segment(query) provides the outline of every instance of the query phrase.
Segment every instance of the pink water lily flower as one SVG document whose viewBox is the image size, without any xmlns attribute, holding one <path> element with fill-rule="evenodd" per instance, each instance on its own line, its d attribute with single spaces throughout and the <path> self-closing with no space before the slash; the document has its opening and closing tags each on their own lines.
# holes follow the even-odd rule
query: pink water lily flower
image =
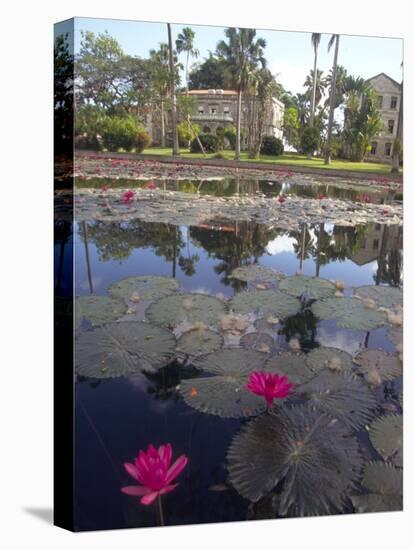
<svg viewBox="0 0 413 550">
<path fill-rule="evenodd" d="M 278 200 L 279 203 L 282 204 L 286 201 L 286 199 L 284 195 L 280 195 L 277 200 Z"/>
<path fill-rule="evenodd" d="M 257 395 L 264 397 L 268 407 L 271 407 L 274 399 L 277 398 L 281 399 L 286 397 L 291 393 L 292 383 L 290 383 L 285 375 L 280 376 L 276 373 L 272 374 L 267 372 L 260 372 L 254 371 L 249 377 L 248 383 L 246 387 L 249 391 Z"/>
<path fill-rule="evenodd" d="M 177 484 L 170 484 L 183 470 L 187 464 L 188 459 L 185 455 L 181 455 L 171 466 L 172 448 L 170 444 L 162 445 L 157 449 L 150 443 L 146 452 L 141 450 L 135 460 L 134 464 L 125 462 L 124 467 L 130 476 L 141 484 L 120 488 L 122 492 L 128 495 L 141 497 L 140 502 L 144 505 L 150 505 L 159 497 L 172 491 L 176 488 Z"/>
<path fill-rule="evenodd" d="M 148 189 L 153 190 L 157 188 L 157 186 L 155 182 L 151 181 L 149 183 L 148 181 L 147 187 Z"/>
<path fill-rule="evenodd" d="M 127 190 L 123 195 L 123 200 L 125 203 L 129 203 L 133 198 L 134 196 L 134 192 L 130 190 Z"/>
</svg>

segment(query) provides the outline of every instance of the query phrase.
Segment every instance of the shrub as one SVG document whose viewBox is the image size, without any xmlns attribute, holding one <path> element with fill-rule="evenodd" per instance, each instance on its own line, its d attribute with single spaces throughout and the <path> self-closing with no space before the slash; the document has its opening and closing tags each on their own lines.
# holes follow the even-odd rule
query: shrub
<svg viewBox="0 0 413 550">
<path fill-rule="evenodd" d="M 235 150 L 236 142 L 236 128 L 233 126 L 224 129 L 223 135 L 222 137 L 227 139 L 229 143 L 232 150 Z M 245 140 L 246 134 L 246 130 L 243 128 L 241 128 L 240 136 L 241 138 L 241 143 Z"/>
<path fill-rule="evenodd" d="M 201 128 L 196 124 L 190 123 L 189 125 L 187 121 L 182 121 L 178 126 L 178 133 L 179 145 L 182 147 L 187 147 L 189 142 L 190 143 L 200 134 Z"/>
<path fill-rule="evenodd" d="M 211 158 L 216 159 L 225 159 L 225 156 L 221 153 L 219 152 L 212 156 L 214 157 Z"/>
<path fill-rule="evenodd" d="M 211 152 L 216 153 L 220 150 L 221 146 L 221 141 L 219 137 L 214 134 L 208 133 L 201 133 L 198 137 L 202 144 L 206 152 Z M 202 152 L 197 139 L 194 139 L 191 143 L 191 147 L 190 149 L 192 153 Z"/>
<path fill-rule="evenodd" d="M 301 137 L 300 144 L 302 152 L 307 154 L 309 153 L 313 154 L 317 150 L 319 149 L 320 145 L 320 139 L 319 130 L 314 127 L 306 127 L 303 132 Z"/>
<path fill-rule="evenodd" d="M 135 117 L 129 115 L 124 117 L 115 116 L 107 117 L 103 123 L 102 132 L 102 138 L 104 146 L 110 151 L 116 151 L 121 148 L 127 151 L 131 151 L 135 147 L 137 152 L 141 152 L 146 147 L 150 144 L 150 138 L 148 133 L 143 126 L 139 124 Z"/>
<path fill-rule="evenodd" d="M 273 136 L 264 136 L 261 147 L 260 153 L 264 155 L 273 155 L 278 156 L 283 154 L 284 148 L 282 140 Z"/>
<path fill-rule="evenodd" d="M 140 127 L 137 131 L 135 138 L 135 142 L 134 144 L 136 153 L 140 153 L 151 145 L 151 139 L 149 134 L 145 128 L 144 127 Z"/>
<path fill-rule="evenodd" d="M 77 135 L 74 139 L 75 149 L 100 150 L 100 144 L 98 139 L 96 135 L 89 136 L 85 134 L 83 135 Z"/>
</svg>

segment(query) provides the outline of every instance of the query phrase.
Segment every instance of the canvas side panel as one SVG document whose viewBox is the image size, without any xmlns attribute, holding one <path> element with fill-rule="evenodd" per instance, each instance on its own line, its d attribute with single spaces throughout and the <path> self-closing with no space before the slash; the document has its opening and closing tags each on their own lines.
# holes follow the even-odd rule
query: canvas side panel
<svg viewBox="0 0 413 550">
<path fill-rule="evenodd" d="M 74 513 L 74 423 L 73 322 L 73 295 L 74 289 L 73 266 L 73 162 L 74 50 L 74 19 L 55 24 L 54 31 L 54 221 L 54 521 L 55 525 L 74 531 L 75 520 Z"/>
</svg>

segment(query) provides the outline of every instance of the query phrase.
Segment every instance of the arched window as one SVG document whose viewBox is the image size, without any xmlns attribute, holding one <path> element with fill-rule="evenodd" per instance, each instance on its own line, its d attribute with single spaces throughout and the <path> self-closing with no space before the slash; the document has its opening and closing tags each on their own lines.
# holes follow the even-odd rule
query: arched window
<svg viewBox="0 0 413 550">
<path fill-rule="evenodd" d="M 392 144 L 390 143 L 386 143 L 385 146 L 385 154 L 386 156 L 390 156 L 391 154 Z"/>
<path fill-rule="evenodd" d="M 210 127 L 208 126 L 204 126 L 203 129 L 203 133 L 210 133 L 211 131 Z"/>
<path fill-rule="evenodd" d="M 375 141 L 371 143 L 371 147 L 370 154 L 372 155 L 376 155 L 377 149 L 377 141 L 376 143 Z"/>
</svg>

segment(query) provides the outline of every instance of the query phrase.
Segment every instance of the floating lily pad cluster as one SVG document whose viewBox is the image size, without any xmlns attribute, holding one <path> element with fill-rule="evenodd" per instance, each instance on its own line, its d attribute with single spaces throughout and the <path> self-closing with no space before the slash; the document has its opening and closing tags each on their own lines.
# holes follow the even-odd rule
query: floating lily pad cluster
<svg viewBox="0 0 413 550">
<path fill-rule="evenodd" d="M 322 298 L 326 298 L 333 295 L 336 291 L 336 287 L 331 281 L 321 278 L 302 275 L 296 275 L 284 279 L 280 282 L 279 289 L 293 296 L 300 297 L 305 297 L 309 300 L 317 300 Z"/>
<path fill-rule="evenodd" d="M 270 316 L 277 317 L 282 319 L 297 314 L 301 308 L 301 303 L 299 299 L 276 290 L 269 289 L 267 290 L 251 290 L 237 293 L 229 302 L 230 309 L 236 313 L 241 314 L 247 314 L 253 312 L 265 317 Z"/>
<path fill-rule="evenodd" d="M 355 294 L 361 297 L 371 299 L 379 307 L 389 308 L 391 309 L 403 304 L 403 293 L 400 288 L 385 286 L 367 285 L 365 286 L 361 286 L 355 289 Z"/>
<path fill-rule="evenodd" d="M 94 378 L 112 378 L 131 375 L 144 371 L 153 372 L 169 363 L 175 354 L 176 342 L 174 335 L 168 330 L 162 327 L 142 322 L 119 322 L 117 323 L 109 323 L 95 329 L 83 332 L 78 339 L 75 350 L 75 364 L 77 373 L 82 376 Z"/>
<path fill-rule="evenodd" d="M 403 473 L 400 468 L 396 468 L 390 464 L 382 462 L 371 462 L 365 467 L 361 483 L 362 488 L 370 492 L 350 496 L 356 511 L 361 513 L 366 512 L 398 511 L 403 509 L 403 500 L 402 496 L 403 482 Z"/>
<path fill-rule="evenodd" d="M 239 494 L 254 503 L 274 490 L 280 491 L 277 514 L 283 516 L 300 516 L 328 514 L 341 511 L 345 508 L 349 494 L 354 490 L 362 468 L 362 459 L 357 441 L 342 423 L 306 405 L 301 405 L 288 409 L 282 406 L 271 414 L 263 415 L 245 425 L 234 438 L 227 453 L 228 468 L 230 481 Z"/>
<path fill-rule="evenodd" d="M 152 303 L 146 310 L 146 316 L 148 320 L 168 326 L 174 327 L 183 322 L 195 323 L 201 322 L 208 326 L 217 324 L 227 310 L 225 302 L 217 297 L 211 296 L 204 294 L 188 293 L 186 294 L 176 294 L 168 296 Z"/>
<path fill-rule="evenodd" d="M 282 279 L 285 275 L 280 272 L 275 270 L 258 264 L 250 264 L 245 266 L 241 266 L 233 270 L 230 277 L 236 279 L 246 282 L 257 282 L 274 283 Z"/>
<path fill-rule="evenodd" d="M 386 381 L 398 378 L 402 375 L 402 363 L 397 355 L 389 353 L 383 350 L 377 349 L 365 349 L 354 358 L 354 362 L 358 373 L 362 374 L 369 383 L 374 386 L 378 386 Z"/>
<path fill-rule="evenodd" d="M 380 327 L 385 323 L 385 317 L 383 313 L 375 309 L 366 308 L 362 301 L 355 297 L 329 297 L 329 298 L 318 300 L 312 304 L 311 308 L 315 316 L 322 320 L 335 320 L 339 327 L 367 331 Z"/>
<path fill-rule="evenodd" d="M 395 465 L 400 467 L 403 466 L 403 415 L 395 414 L 377 418 L 370 427 L 370 431 L 369 433 L 372 444 L 385 461 L 390 461 Z"/>
<path fill-rule="evenodd" d="M 153 301 L 162 298 L 171 294 L 179 289 L 180 283 L 174 278 L 150 275 L 151 276 L 134 276 L 123 279 L 111 285 L 108 289 L 109 294 L 114 298 L 135 301 L 143 300 L 144 301 Z"/>
<path fill-rule="evenodd" d="M 74 307 L 75 313 L 75 324 L 76 328 L 79 328 L 84 318 L 94 326 L 98 326 L 116 320 L 126 313 L 127 307 L 121 300 L 105 296 L 93 296 L 83 296 L 76 298 Z"/>
</svg>

